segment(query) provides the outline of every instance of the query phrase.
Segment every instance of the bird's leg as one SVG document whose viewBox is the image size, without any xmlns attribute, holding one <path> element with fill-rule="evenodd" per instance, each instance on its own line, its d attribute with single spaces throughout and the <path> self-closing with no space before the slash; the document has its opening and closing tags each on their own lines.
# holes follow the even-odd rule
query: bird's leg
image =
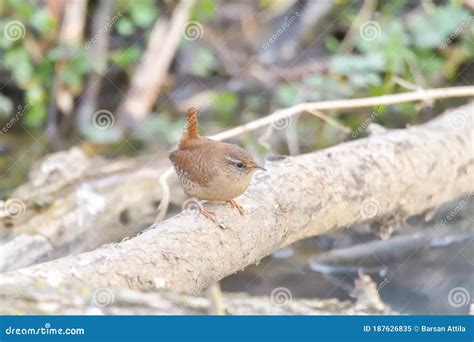
<svg viewBox="0 0 474 342">
<path fill-rule="evenodd" d="M 232 207 L 236 208 L 239 212 L 241 216 L 244 216 L 245 213 L 243 207 L 239 204 L 233 199 L 229 201 L 228 201 L 231 205 Z"/>
<path fill-rule="evenodd" d="M 201 202 L 193 198 L 193 200 L 199 208 L 201 212 L 205 217 L 209 219 L 214 223 L 219 226 L 220 226 L 217 220 L 215 213 L 207 210 L 204 207 Z"/>
</svg>

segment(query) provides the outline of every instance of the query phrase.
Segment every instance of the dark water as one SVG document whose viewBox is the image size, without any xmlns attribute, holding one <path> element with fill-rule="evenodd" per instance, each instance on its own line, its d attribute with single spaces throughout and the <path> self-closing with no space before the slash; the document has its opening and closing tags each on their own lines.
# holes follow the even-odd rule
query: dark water
<svg viewBox="0 0 474 342">
<path fill-rule="evenodd" d="M 356 245 L 367 246 L 369 241 L 374 240 L 366 227 L 352 227 L 345 231 L 298 242 L 262 260 L 260 264 L 250 266 L 243 271 L 230 276 L 220 282 L 224 291 L 247 292 L 252 295 L 268 296 L 275 287 L 287 287 L 291 292 L 293 297 L 349 300 L 354 300 L 349 294 L 353 290 L 358 268 L 362 268 L 365 274 L 369 274 L 377 286 L 382 301 L 394 310 L 404 314 L 467 314 L 474 295 L 474 204 L 471 200 L 442 231 L 435 230 L 443 216 L 448 214 L 458 202 L 448 205 L 435 215 L 433 221 L 427 222 L 421 217 L 411 219 L 407 225 L 398 229 L 392 236 L 403 236 L 407 238 L 404 250 L 396 251 L 388 244 L 386 253 L 368 254 L 363 257 L 355 256 L 353 260 L 342 264 L 330 263 L 317 266 L 314 260 L 324 260 L 324 255 L 331 251 L 349 248 Z M 435 239 L 424 238 L 436 232 Z M 420 235 L 421 239 L 411 238 Z"/>
</svg>

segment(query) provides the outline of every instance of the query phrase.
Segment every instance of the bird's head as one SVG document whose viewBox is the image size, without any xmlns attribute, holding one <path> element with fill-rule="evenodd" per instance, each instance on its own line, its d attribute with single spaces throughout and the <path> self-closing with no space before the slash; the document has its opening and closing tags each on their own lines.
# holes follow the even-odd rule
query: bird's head
<svg viewBox="0 0 474 342">
<path fill-rule="evenodd" d="M 229 145 L 230 147 L 226 149 L 223 155 L 223 162 L 226 173 L 237 181 L 241 180 L 245 182 L 249 183 L 253 173 L 258 170 L 266 171 L 266 169 L 258 165 L 254 158 L 249 152 L 242 148 L 236 145 Z"/>
</svg>

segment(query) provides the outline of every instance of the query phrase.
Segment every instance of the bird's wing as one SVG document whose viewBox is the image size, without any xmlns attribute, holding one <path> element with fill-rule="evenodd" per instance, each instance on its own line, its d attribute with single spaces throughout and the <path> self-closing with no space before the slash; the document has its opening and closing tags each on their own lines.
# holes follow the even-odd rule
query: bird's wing
<svg viewBox="0 0 474 342">
<path fill-rule="evenodd" d="M 179 149 L 171 153 L 169 157 L 173 164 L 177 173 L 184 173 L 184 176 L 202 186 L 207 186 L 212 179 L 217 173 L 216 167 L 215 169 L 209 161 L 209 157 L 212 157 L 212 152 L 207 148 L 196 146 L 192 148 Z"/>
</svg>

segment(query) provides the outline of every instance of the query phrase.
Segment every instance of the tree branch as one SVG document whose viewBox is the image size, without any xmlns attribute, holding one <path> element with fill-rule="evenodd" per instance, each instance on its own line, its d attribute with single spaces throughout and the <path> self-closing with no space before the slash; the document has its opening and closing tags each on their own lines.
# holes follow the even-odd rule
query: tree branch
<svg viewBox="0 0 474 342">
<path fill-rule="evenodd" d="M 474 86 L 464 86 L 460 87 L 441 88 L 421 90 L 418 91 L 372 97 L 342 100 L 338 100 L 314 102 L 303 103 L 284 109 L 280 109 L 265 117 L 214 135 L 208 138 L 216 140 L 223 140 L 251 131 L 278 121 L 306 111 L 340 110 L 349 109 L 371 107 L 379 105 L 388 105 L 406 102 L 419 101 L 436 100 L 436 99 L 474 96 Z"/>
<path fill-rule="evenodd" d="M 443 116 L 425 124 L 402 130 L 394 130 L 313 153 L 284 159 L 266 165 L 268 172 L 257 174 L 252 185 L 239 199 L 246 212 L 244 217 L 229 209 L 228 204 L 213 204 L 210 209 L 215 211 L 219 220 L 228 229 L 222 230 L 198 214 L 188 211 L 153 226 L 139 236 L 117 244 L 108 245 L 91 252 L 69 257 L 3 274 L 0 285 L 68 287 L 97 286 L 116 286 L 137 289 L 169 288 L 178 291 L 192 292 L 201 290 L 213 282 L 256 262 L 278 249 L 300 239 L 323 234 L 358 222 L 402 218 L 420 213 L 468 193 L 474 192 L 474 160 L 472 150 L 472 132 L 474 128 L 474 106 L 470 104 L 449 111 Z M 416 97 L 418 93 L 409 93 Z"/>
<path fill-rule="evenodd" d="M 182 37 L 182 32 L 189 17 L 194 0 L 182 0 L 176 7 L 170 20 L 168 21 L 162 18 L 157 20 L 151 32 L 147 47 L 134 73 L 128 93 L 116 112 L 123 125 L 132 127 L 145 118 L 151 110 L 161 89 L 161 86 L 167 74 L 168 69 L 177 50 Z"/>
</svg>

